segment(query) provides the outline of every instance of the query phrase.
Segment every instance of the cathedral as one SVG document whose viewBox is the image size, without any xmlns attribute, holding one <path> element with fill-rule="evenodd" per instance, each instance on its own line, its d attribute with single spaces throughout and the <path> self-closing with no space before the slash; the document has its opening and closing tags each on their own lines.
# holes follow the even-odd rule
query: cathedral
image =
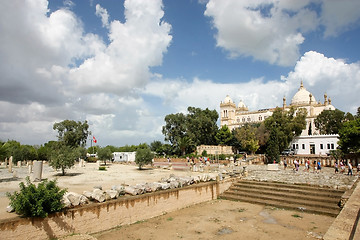
<svg viewBox="0 0 360 240">
<path fill-rule="evenodd" d="M 306 89 L 301 81 L 300 87 L 292 99 L 290 105 L 286 105 L 286 98 L 284 97 L 282 106 L 283 110 L 288 110 L 292 107 L 299 108 L 303 108 L 307 110 L 306 125 L 306 129 L 304 129 L 299 137 L 296 137 L 289 148 L 293 148 L 296 154 L 316 154 L 323 155 L 328 154 L 330 150 L 336 150 L 338 137 L 337 135 L 320 135 L 314 124 L 315 118 L 324 110 L 335 110 L 335 107 L 331 104 L 331 100 L 325 93 L 323 103 L 315 99 L 314 95 L 307 90 Z M 227 125 L 230 130 L 240 127 L 247 123 L 259 123 L 263 121 L 268 117 L 271 116 L 275 108 L 260 109 L 255 111 L 249 111 L 243 101 L 240 101 L 237 106 L 228 95 L 220 104 L 220 126 Z"/>
</svg>

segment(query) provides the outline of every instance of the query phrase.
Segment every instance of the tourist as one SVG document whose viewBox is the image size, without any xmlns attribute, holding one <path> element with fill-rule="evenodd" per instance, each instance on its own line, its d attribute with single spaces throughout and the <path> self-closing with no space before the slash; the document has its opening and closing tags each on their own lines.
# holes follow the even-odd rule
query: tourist
<svg viewBox="0 0 360 240">
<path fill-rule="evenodd" d="M 317 172 L 321 172 L 321 164 L 320 160 L 318 160 L 317 165 Z"/>
<path fill-rule="evenodd" d="M 305 166 L 304 171 L 308 171 L 309 167 L 308 169 L 308 161 L 305 161 Z"/>
<path fill-rule="evenodd" d="M 310 160 L 308 158 L 307 162 L 308 166 L 308 173 L 310 169 Z"/>
<path fill-rule="evenodd" d="M 358 163 L 357 168 L 357 172 L 359 175 L 360 169 L 360 163 Z"/>
<path fill-rule="evenodd" d="M 351 177 L 353 175 L 353 171 L 352 166 L 350 160 L 348 160 L 348 176 L 350 173 Z"/>
<path fill-rule="evenodd" d="M 283 161 L 284 166 L 284 170 L 286 170 L 287 165 L 287 161 L 285 157 Z"/>
<path fill-rule="evenodd" d="M 315 159 L 313 163 L 314 167 L 314 174 L 317 170 L 317 161 Z"/>
<path fill-rule="evenodd" d="M 335 174 L 339 172 L 338 165 L 337 161 L 335 161 L 334 167 L 335 171 Z"/>
<path fill-rule="evenodd" d="M 295 158 L 294 163 L 294 170 L 297 171 L 298 171 L 298 169 L 299 165 L 297 160 Z"/>
<path fill-rule="evenodd" d="M 340 163 L 341 173 L 344 173 L 345 171 L 345 166 L 343 160 L 341 160 Z"/>
</svg>

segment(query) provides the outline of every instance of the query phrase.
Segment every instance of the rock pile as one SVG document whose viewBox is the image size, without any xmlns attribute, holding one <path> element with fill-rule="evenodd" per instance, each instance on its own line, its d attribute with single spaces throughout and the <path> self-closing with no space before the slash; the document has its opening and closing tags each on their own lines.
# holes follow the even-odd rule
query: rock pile
<svg viewBox="0 0 360 240">
<path fill-rule="evenodd" d="M 94 187 L 93 191 L 84 191 L 83 194 L 79 194 L 72 192 L 67 192 L 63 197 L 63 203 L 65 204 L 65 208 L 69 208 L 77 206 L 86 204 L 92 202 L 102 202 L 110 200 L 119 198 L 119 197 L 127 194 L 132 196 L 159 191 L 162 190 L 179 188 L 202 182 L 216 181 L 218 177 L 221 179 L 223 178 L 223 174 L 211 173 L 192 176 L 183 176 L 179 177 L 172 174 L 167 178 L 163 178 L 158 182 L 146 183 L 142 183 L 131 186 L 127 185 L 116 185 L 112 186 L 111 190 L 102 190 L 101 186 Z"/>
</svg>

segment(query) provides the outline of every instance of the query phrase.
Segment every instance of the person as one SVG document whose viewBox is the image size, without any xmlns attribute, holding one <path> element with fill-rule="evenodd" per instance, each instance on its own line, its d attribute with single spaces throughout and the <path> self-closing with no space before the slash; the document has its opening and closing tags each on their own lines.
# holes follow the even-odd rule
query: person
<svg viewBox="0 0 360 240">
<path fill-rule="evenodd" d="M 294 163 L 294 170 L 297 171 L 298 171 L 298 162 L 295 158 Z"/>
<path fill-rule="evenodd" d="M 317 172 L 320 172 L 321 170 L 321 164 L 320 160 L 318 160 L 317 165 Z"/>
<path fill-rule="evenodd" d="M 285 157 L 283 161 L 284 166 L 284 170 L 286 170 L 287 165 L 287 161 Z"/>
<path fill-rule="evenodd" d="M 339 172 L 338 165 L 337 161 L 335 161 L 334 167 L 335 171 L 335 174 Z"/>
<path fill-rule="evenodd" d="M 350 160 L 348 160 L 348 176 L 349 174 L 353 175 L 353 171 L 352 166 Z"/>
<path fill-rule="evenodd" d="M 340 163 L 341 173 L 344 173 L 345 171 L 345 166 L 343 160 L 341 160 Z"/>
<path fill-rule="evenodd" d="M 308 166 L 308 173 L 310 169 L 310 160 L 308 158 L 307 162 Z"/>
<path fill-rule="evenodd" d="M 317 161 L 315 159 L 313 163 L 314 167 L 314 174 L 317 170 Z"/>
<path fill-rule="evenodd" d="M 304 171 L 308 171 L 308 161 L 305 161 L 305 166 Z"/>
<path fill-rule="evenodd" d="M 360 163 L 358 163 L 357 168 L 357 172 L 359 175 L 360 169 Z"/>
</svg>

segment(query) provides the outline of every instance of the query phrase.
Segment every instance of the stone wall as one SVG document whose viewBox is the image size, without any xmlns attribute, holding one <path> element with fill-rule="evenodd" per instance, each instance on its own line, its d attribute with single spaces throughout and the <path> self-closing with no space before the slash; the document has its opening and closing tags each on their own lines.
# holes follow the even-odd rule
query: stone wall
<svg viewBox="0 0 360 240">
<path fill-rule="evenodd" d="M 38 218 L 23 218 L 17 217 L 0 221 L 0 231 L 1 229 L 0 239 L 46 239 L 57 238 L 74 233 L 93 233 L 109 229 L 147 219 L 199 203 L 215 199 L 223 192 L 230 187 L 234 179 L 229 179 L 224 181 L 201 183 L 182 188 L 162 191 L 143 195 L 128 197 L 122 197 L 115 200 L 102 203 L 96 203 L 77 208 L 67 210 L 66 212 L 55 213 L 44 219 Z"/>
</svg>

